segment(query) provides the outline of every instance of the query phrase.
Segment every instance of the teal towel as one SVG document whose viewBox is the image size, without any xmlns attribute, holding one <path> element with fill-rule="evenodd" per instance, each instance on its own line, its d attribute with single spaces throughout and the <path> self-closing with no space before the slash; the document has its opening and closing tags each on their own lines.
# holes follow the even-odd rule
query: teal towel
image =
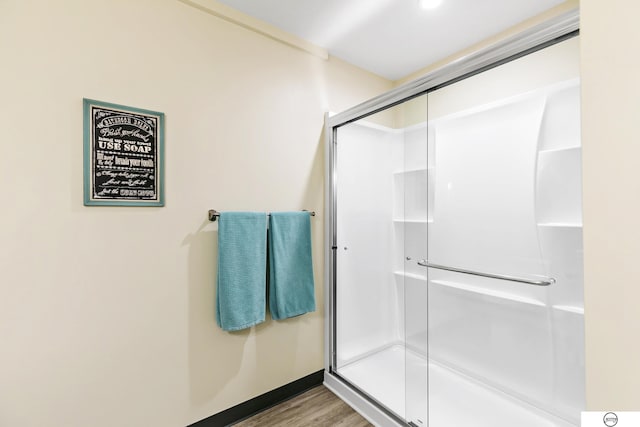
<svg viewBox="0 0 640 427">
<path fill-rule="evenodd" d="M 314 280 L 312 264 L 310 214 L 306 212 L 282 212 L 278 213 L 271 213 L 269 224 L 269 275 L 270 279 L 269 290 L 269 305 L 272 318 L 277 320 L 297 316 L 309 312 L 315 311 Z"/>
<path fill-rule="evenodd" d="M 216 307 L 216 322 L 223 330 L 230 331 L 244 329 L 265 321 L 266 299 L 266 253 L 267 217 L 266 213 L 241 212 L 222 212 L 219 217 L 218 238 L 218 261 Z"/>
</svg>

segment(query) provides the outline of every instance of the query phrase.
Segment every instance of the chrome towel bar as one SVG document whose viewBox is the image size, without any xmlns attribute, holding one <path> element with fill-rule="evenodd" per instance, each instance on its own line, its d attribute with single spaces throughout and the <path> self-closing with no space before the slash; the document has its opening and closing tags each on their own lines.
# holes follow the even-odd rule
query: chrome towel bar
<svg viewBox="0 0 640 427">
<path fill-rule="evenodd" d="M 210 221 L 216 221 L 219 216 L 220 216 L 220 212 L 217 211 L 213 209 L 212 209 L 208 211 L 209 222 Z M 315 211 L 311 211 L 303 210 L 305 212 L 309 212 L 310 216 L 314 216 L 316 215 Z"/>
<path fill-rule="evenodd" d="M 424 267 L 437 269 L 472 275 L 496 279 L 516 282 L 528 284 L 536 286 L 548 286 L 556 282 L 555 278 L 545 278 L 542 280 L 533 280 L 512 276 L 480 272 L 453 267 L 445 266 L 428 262 L 429 261 L 422 259 L 424 260 L 417 261 L 417 264 Z"/>
</svg>

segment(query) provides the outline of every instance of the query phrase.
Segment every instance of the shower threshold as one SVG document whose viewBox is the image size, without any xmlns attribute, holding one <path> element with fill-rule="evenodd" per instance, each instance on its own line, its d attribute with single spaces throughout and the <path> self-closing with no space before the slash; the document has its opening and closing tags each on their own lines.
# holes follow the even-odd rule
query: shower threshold
<svg viewBox="0 0 640 427">
<path fill-rule="evenodd" d="M 400 417 L 419 425 L 434 427 L 455 427 L 459 426 L 490 427 L 575 427 L 576 425 L 518 400 L 504 393 L 483 385 L 465 376 L 434 362 L 429 362 L 428 387 L 428 399 L 425 392 L 426 378 L 422 375 L 411 375 L 415 372 L 425 372 L 426 359 L 410 350 L 405 351 L 403 345 L 395 344 L 339 368 L 337 371 L 341 376 L 395 413 Z M 427 417 L 429 421 L 417 420 Z"/>
</svg>

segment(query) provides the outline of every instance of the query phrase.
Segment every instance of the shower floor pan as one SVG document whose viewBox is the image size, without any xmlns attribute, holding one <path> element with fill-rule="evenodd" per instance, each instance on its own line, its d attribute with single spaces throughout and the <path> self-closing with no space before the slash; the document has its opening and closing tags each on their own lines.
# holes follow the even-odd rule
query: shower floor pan
<svg viewBox="0 0 640 427">
<path fill-rule="evenodd" d="M 408 383 L 405 379 L 405 372 L 424 372 L 426 360 L 412 351 L 407 351 L 400 345 L 393 345 L 338 369 L 340 375 L 385 406 L 402 418 L 409 414 L 408 420 L 420 426 L 439 427 L 513 427 L 575 427 L 575 425 L 520 401 L 504 393 L 484 386 L 477 382 L 433 362 L 429 364 L 429 372 L 428 421 L 417 422 L 416 419 L 424 418 L 427 411 L 424 393 L 426 382 L 422 375 L 408 375 Z"/>
</svg>

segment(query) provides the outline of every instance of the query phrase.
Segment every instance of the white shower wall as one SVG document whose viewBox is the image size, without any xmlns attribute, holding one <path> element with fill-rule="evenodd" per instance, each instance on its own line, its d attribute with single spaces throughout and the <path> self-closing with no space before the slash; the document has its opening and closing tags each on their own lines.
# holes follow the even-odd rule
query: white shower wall
<svg viewBox="0 0 640 427">
<path fill-rule="evenodd" d="M 577 424 L 584 405 L 584 354 L 580 162 L 579 80 L 573 79 L 432 121 L 436 156 L 434 216 L 429 233 L 429 258 L 433 263 L 530 278 L 553 277 L 557 281 L 547 288 L 436 270 L 429 271 L 428 326 L 429 358 L 530 404 Z M 437 405 L 430 404 L 432 415 L 438 411 Z"/>
<path fill-rule="evenodd" d="M 402 303 L 397 289 L 389 285 L 393 280 L 393 258 L 395 250 L 393 239 L 392 210 L 390 202 L 393 198 L 392 172 L 402 160 L 397 143 L 401 135 L 392 129 L 373 124 L 364 123 L 348 125 L 340 129 L 337 142 L 338 170 L 349 170 L 349 173 L 341 173 L 339 179 L 337 229 L 337 274 L 344 285 L 339 288 L 336 300 L 338 329 L 336 338 L 339 351 L 337 355 L 339 366 L 399 340 L 399 327 L 402 322 L 398 310 Z"/>
</svg>

